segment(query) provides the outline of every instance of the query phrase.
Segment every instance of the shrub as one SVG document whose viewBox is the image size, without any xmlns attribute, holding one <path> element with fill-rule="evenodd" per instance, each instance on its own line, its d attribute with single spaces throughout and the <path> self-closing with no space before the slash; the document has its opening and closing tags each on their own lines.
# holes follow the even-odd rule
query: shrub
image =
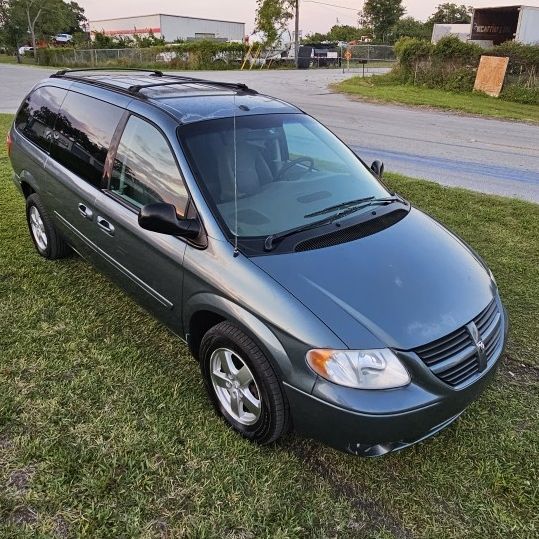
<svg viewBox="0 0 539 539">
<path fill-rule="evenodd" d="M 401 65 L 406 69 L 412 69 L 416 63 L 429 59 L 432 53 L 434 46 L 428 41 L 416 38 L 404 37 L 398 40 L 395 45 L 395 53 Z"/>
<path fill-rule="evenodd" d="M 537 73 L 539 73 L 539 45 L 526 45 L 512 41 L 507 41 L 483 53 L 483 54 L 493 56 L 504 56 L 509 57 L 509 67 L 518 71 L 528 71 L 533 70 Z"/>
<path fill-rule="evenodd" d="M 539 87 L 529 88 L 524 87 L 513 84 L 508 84 L 504 86 L 499 98 L 510 101 L 526 104 L 535 105 L 539 105 Z"/>
<path fill-rule="evenodd" d="M 433 88 L 443 88 L 454 91 L 469 91 L 473 88 L 474 70 L 482 51 L 479 46 L 462 42 L 458 38 L 449 36 L 441 39 L 435 46 L 428 41 L 415 38 L 403 38 L 398 41 L 395 47 L 396 54 L 399 60 L 399 66 L 396 70 L 396 74 L 402 82 L 422 85 Z"/>
<path fill-rule="evenodd" d="M 123 48 L 130 45 L 133 41 L 127 37 L 114 38 L 103 33 L 99 32 L 94 32 L 94 39 L 89 45 L 91 46 L 88 48 L 109 49 L 114 49 Z"/>
<path fill-rule="evenodd" d="M 444 89 L 455 92 L 469 92 L 473 90 L 476 75 L 475 70 L 471 69 L 468 67 L 462 67 L 451 72 L 450 76 L 447 76 L 443 84 Z"/>
<path fill-rule="evenodd" d="M 134 46 L 138 48 L 147 48 L 157 46 L 165 46 L 165 39 L 162 37 L 159 38 L 155 37 L 154 33 L 150 30 L 148 36 L 141 37 L 140 35 L 136 34 L 133 36 Z"/>
<path fill-rule="evenodd" d="M 454 36 L 445 36 L 439 40 L 433 48 L 432 55 L 433 59 L 439 62 L 447 62 L 458 63 L 461 65 L 477 66 L 480 57 L 484 50 L 483 48 L 476 44 L 464 42 Z"/>
<path fill-rule="evenodd" d="M 502 56 L 509 57 L 509 62 L 506 75 L 505 85 L 513 88 L 502 94 L 514 96 L 516 101 L 529 103 L 521 99 L 529 100 L 537 95 L 539 84 L 539 46 L 535 45 L 526 45 L 511 41 L 501 44 L 484 53 L 491 56 Z M 518 92 L 515 87 L 520 87 L 527 92 Z"/>
<path fill-rule="evenodd" d="M 54 48 L 38 48 L 37 53 L 37 60 L 38 64 L 46 66 L 50 66 L 55 65 L 53 61 L 57 51 L 72 51 L 75 49 L 67 48 L 58 49 Z"/>
<path fill-rule="evenodd" d="M 508 69 L 501 98 L 522 103 L 533 104 L 539 103 L 539 46 L 524 45 L 513 42 L 507 42 L 491 49 L 486 50 L 475 44 L 463 42 L 454 36 L 446 36 L 433 45 L 428 41 L 415 38 L 402 38 L 395 44 L 395 51 L 399 61 L 392 71 L 393 80 L 406 84 L 411 84 L 460 92 L 468 92 L 473 90 L 477 68 L 481 55 L 502 56 L 509 57 Z"/>
<path fill-rule="evenodd" d="M 155 46 L 146 48 L 102 49 L 47 48 L 38 50 L 38 61 L 41 65 L 81 67 L 108 66 L 158 68 L 167 67 L 179 69 L 219 69 L 235 67 L 241 62 L 245 51 L 244 45 L 240 43 L 226 43 L 211 41 L 197 41 L 164 46 Z"/>
</svg>

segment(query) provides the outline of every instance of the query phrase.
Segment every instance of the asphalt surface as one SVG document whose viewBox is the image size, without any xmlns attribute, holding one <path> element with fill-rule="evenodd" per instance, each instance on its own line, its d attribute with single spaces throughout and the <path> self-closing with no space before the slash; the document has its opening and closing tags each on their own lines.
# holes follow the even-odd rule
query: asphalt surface
<svg viewBox="0 0 539 539">
<path fill-rule="evenodd" d="M 436 181 L 445 185 L 456 185 L 483 192 L 517 197 L 539 203 L 539 126 L 394 105 L 366 103 L 330 91 L 327 85 L 352 75 L 338 70 L 322 70 L 302 71 L 233 71 L 188 73 L 201 78 L 245 83 L 261 92 L 290 101 L 325 124 L 344 140 L 367 162 L 377 159 L 383 160 L 387 170 Z M 38 81 L 49 74 L 51 70 L 28 66 L 0 65 L 0 112 L 15 112 L 25 93 Z"/>
</svg>

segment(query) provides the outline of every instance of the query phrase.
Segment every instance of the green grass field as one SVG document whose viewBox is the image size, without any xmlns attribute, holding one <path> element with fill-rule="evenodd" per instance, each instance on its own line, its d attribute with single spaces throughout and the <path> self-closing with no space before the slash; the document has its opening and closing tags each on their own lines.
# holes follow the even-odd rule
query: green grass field
<svg viewBox="0 0 539 539">
<path fill-rule="evenodd" d="M 405 451 L 374 460 L 353 457 L 292 435 L 278 445 L 263 448 L 252 445 L 230 432 L 213 413 L 203 390 L 198 368 L 182 343 L 131 301 L 118 288 L 76 256 L 52 263 L 39 257 L 31 244 L 24 218 L 24 202 L 11 183 L 9 162 L 2 146 L 0 160 L 0 538 L 47 537 L 93 537 L 312 538 L 531 538 L 539 533 L 538 501 L 539 431 L 539 206 L 387 174 L 388 182 L 416 204 L 442 220 L 478 250 L 492 267 L 509 313 L 511 325 L 507 355 L 492 387 L 451 427 L 437 437 Z M 7 130 L 11 117 L 0 114 L 0 134 Z"/>
<path fill-rule="evenodd" d="M 17 60 L 16 56 L 12 55 L 10 55 L 0 54 L 0 64 L 4 63 L 7 64 L 17 64 Z M 35 65 L 35 61 L 33 57 L 26 56 L 22 56 L 22 61 L 23 65 Z"/>
<path fill-rule="evenodd" d="M 539 123 L 539 105 L 530 105 L 507 101 L 475 93 L 454 93 L 439 89 L 431 89 L 418 86 L 382 83 L 377 75 L 367 79 L 357 76 L 345 80 L 340 83 L 332 85 L 335 90 L 367 100 L 437 108 L 504 119 L 511 119 Z"/>
</svg>

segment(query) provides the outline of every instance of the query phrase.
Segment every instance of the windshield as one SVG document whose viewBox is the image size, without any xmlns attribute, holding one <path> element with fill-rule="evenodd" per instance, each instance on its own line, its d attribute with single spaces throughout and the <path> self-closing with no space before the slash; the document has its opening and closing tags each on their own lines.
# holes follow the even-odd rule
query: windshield
<svg viewBox="0 0 539 539">
<path fill-rule="evenodd" d="M 369 197 L 385 197 L 389 194 L 354 154 L 328 130 L 312 118 L 303 114 L 244 115 L 236 118 L 236 157 L 234 157 L 234 119 L 230 118 L 200 122 L 179 128 L 179 136 L 195 175 L 230 232 L 240 237 L 267 236 L 320 221 L 322 217 L 314 214 L 331 206 Z M 236 226 L 234 194 L 234 164 L 237 170 L 237 231 Z"/>
</svg>

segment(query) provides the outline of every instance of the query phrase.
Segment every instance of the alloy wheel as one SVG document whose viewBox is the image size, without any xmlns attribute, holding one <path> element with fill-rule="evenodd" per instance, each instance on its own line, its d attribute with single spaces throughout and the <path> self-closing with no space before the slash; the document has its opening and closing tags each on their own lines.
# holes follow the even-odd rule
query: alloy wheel
<svg viewBox="0 0 539 539">
<path fill-rule="evenodd" d="M 39 211 L 36 206 L 31 206 L 29 213 L 31 231 L 34 239 L 40 251 L 46 251 L 48 244 L 48 239 L 45 231 L 45 227 Z"/>
<path fill-rule="evenodd" d="M 212 354 L 210 360 L 210 372 L 213 388 L 221 405 L 232 418 L 239 423 L 246 426 L 252 425 L 257 422 L 261 414 L 262 407 L 261 394 L 251 371 L 247 365 L 237 353 L 227 348 L 218 348 Z"/>
</svg>

